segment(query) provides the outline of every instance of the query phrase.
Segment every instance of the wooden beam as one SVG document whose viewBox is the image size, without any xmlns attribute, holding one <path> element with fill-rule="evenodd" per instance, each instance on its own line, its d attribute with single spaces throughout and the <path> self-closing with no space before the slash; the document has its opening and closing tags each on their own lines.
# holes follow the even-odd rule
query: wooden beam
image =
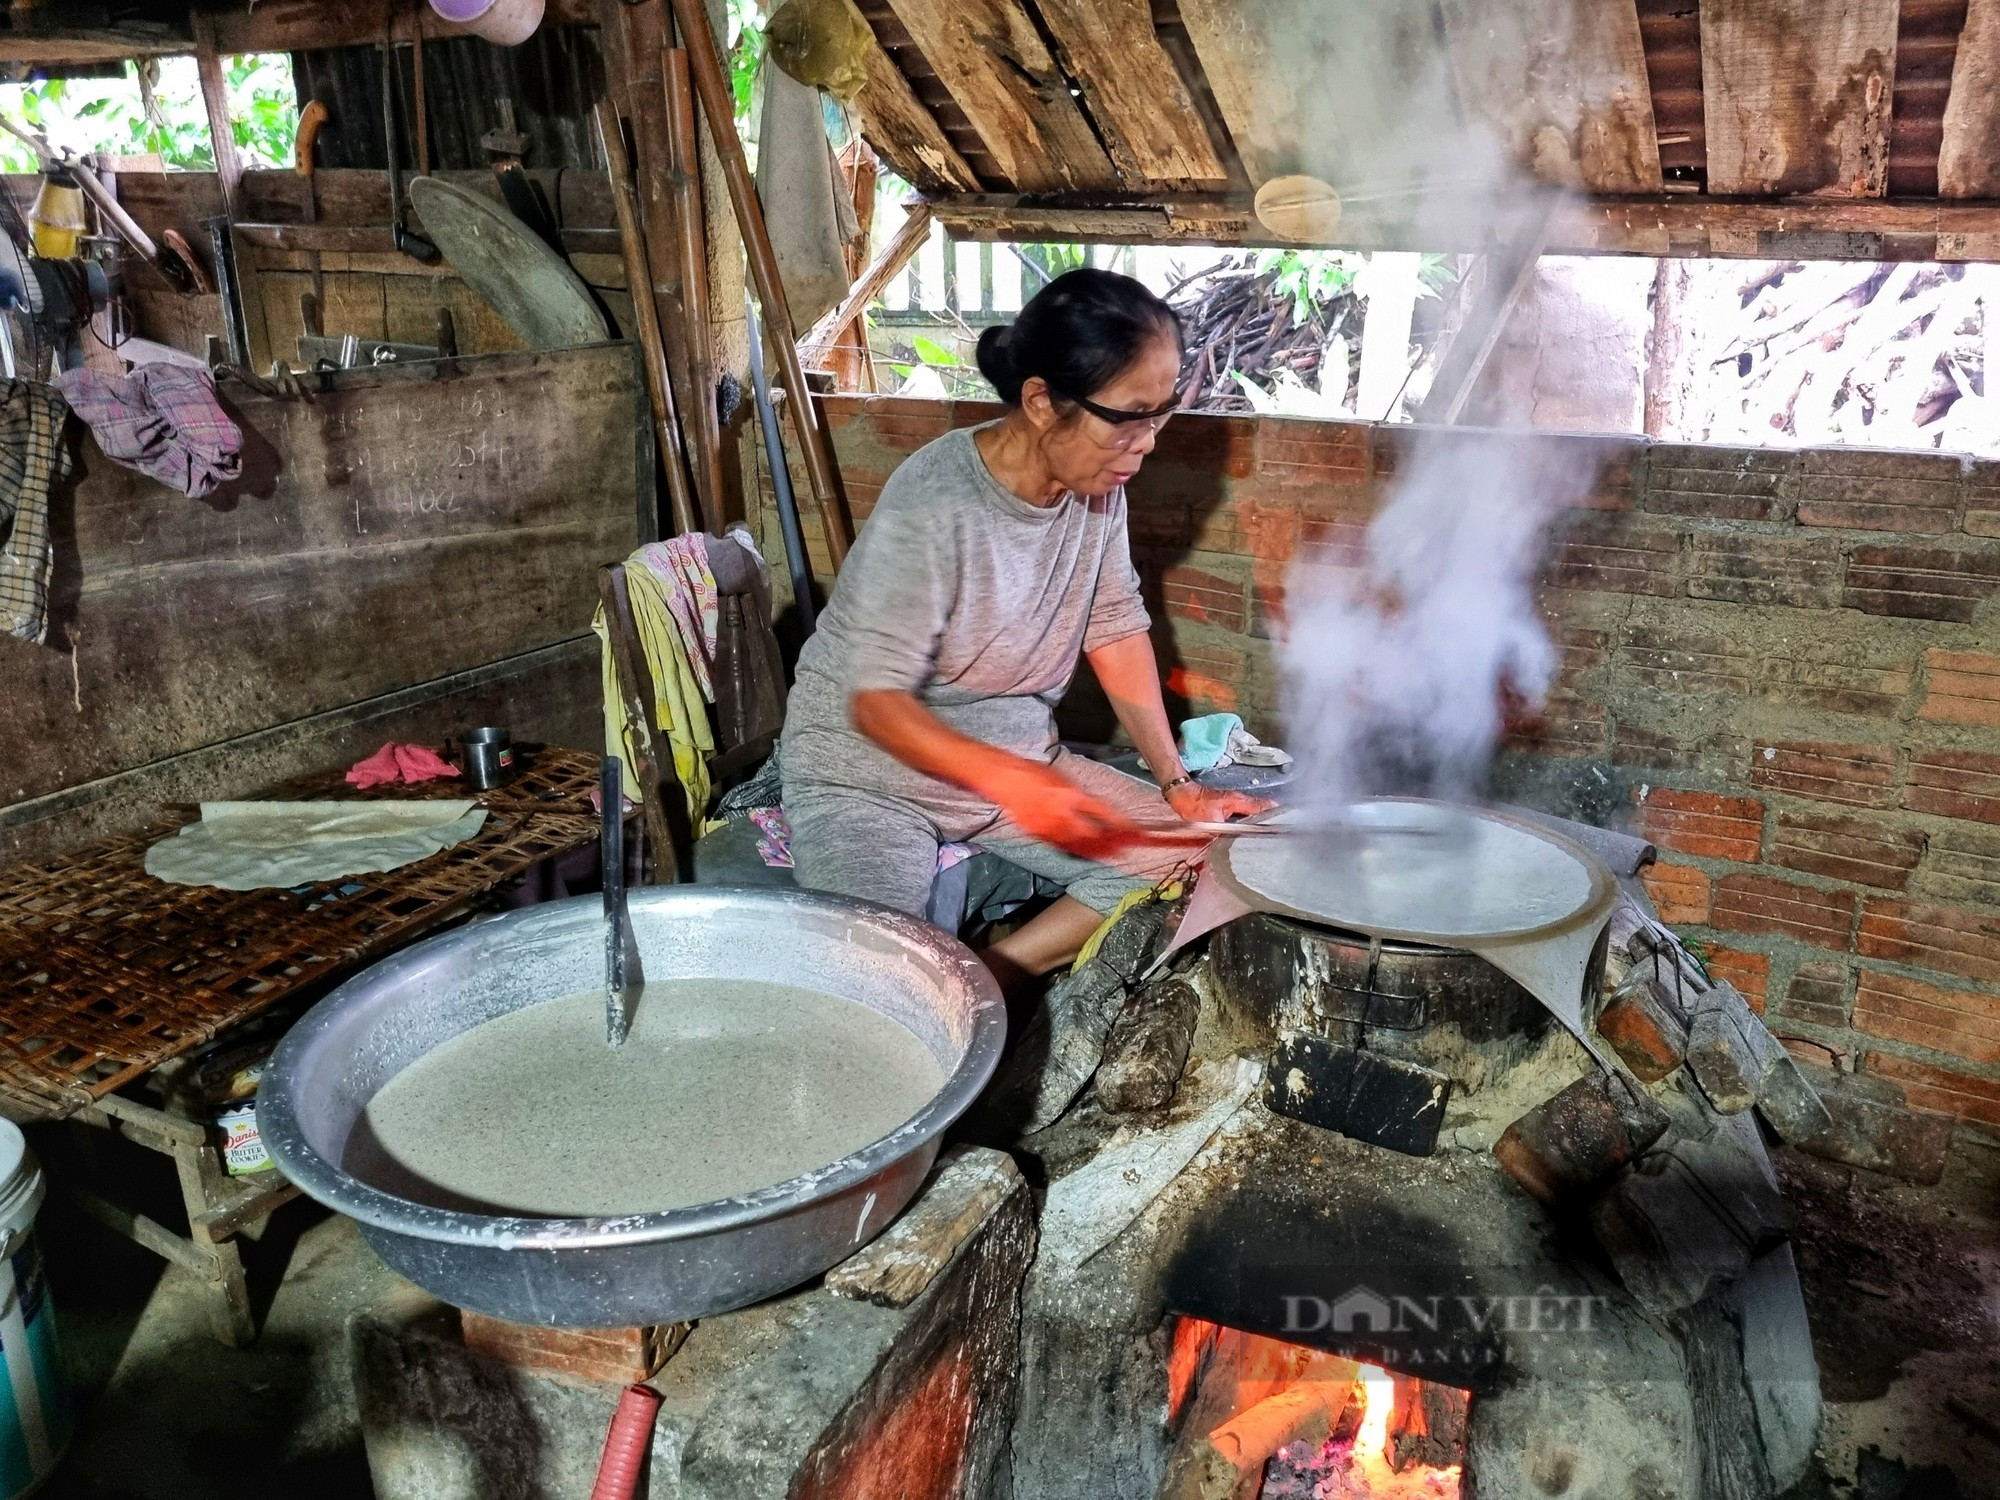
<svg viewBox="0 0 2000 1500">
<path fill-rule="evenodd" d="M 226 212 L 234 219 L 239 216 L 238 199 L 243 168 L 234 138 L 228 109 L 227 88 L 216 38 L 216 29 L 213 15 L 196 10 L 191 17 L 201 93 L 211 134 L 216 170 Z"/>
<path fill-rule="evenodd" d="M 2000 261 L 2000 201 L 1790 199 L 1726 200 L 1672 193 L 1651 196 L 1574 198 L 1558 209 L 1547 253 L 1770 259 Z M 1101 194 L 1054 199 L 992 194 L 931 200 L 935 214 L 954 238 L 997 241 L 1082 240 L 1111 243 L 1181 243 L 1250 246 L 1285 245 L 1261 227 L 1241 195 L 1164 195 L 1146 200 Z M 1349 206 L 1336 248 L 1489 253 L 1497 242 L 1483 226 L 1450 225 L 1437 234 L 1414 234 L 1406 214 L 1375 216 L 1364 206 Z"/>
<path fill-rule="evenodd" d="M 1461 101 L 1472 118 L 1488 123 L 1521 163 L 1547 184 L 1605 193 L 1660 192 L 1663 182 L 1643 39 L 1634 0 L 1446 0 L 1442 7 L 1447 52 Z"/>
<path fill-rule="evenodd" d="M 1132 185 L 1150 182 L 1190 186 L 1227 181 L 1227 172 L 1213 148 L 1188 88 L 1155 33 L 1150 0 L 1037 0 L 1037 6 L 1123 180 Z"/>
<path fill-rule="evenodd" d="M 1420 423 L 1450 425 L 1459 422 L 1482 373 L 1508 323 L 1531 289 L 1540 260 L 1548 245 L 1556 203 L 1552 195 L 1550 203 L 1527 210 L 1533 216 L 1520 226 L 1513 241 L 1485 260 L 1485 281 L 1445 354 L 1431 388 L 1414 418 Z"/>
<path fill-rule="evenodd" d="M 1885 195 L 1899 9 L 1895 0 L 1701 0 L 1701 41 L 1709 192 L 1719 194 L 1816 195 L 1863 198 Z"/>
<path fill-rule="evenodd" d="M 1011 184 L 1024 191 L 1070 191 L 1112 187 L 1118 182 L 1113 166 L 1069 93 L 1068 85 L 1020 0 L 890 0 L 891 6 Z"/>
<path fill-rule="evenodd" d="M 343 0 L 338 6 L 322 0 L 260 0 L 252 7 L 213 14 L 217 46 L 226 55 L 260 52 L 286 52 L 380 43 L 391 30 L 396 41 L 411 41 L 418 11 L 403 0 Z M 594 0 L 547 0 L 543 26 L 595 25 L 599 18 Z M 473 35 L 468 27 L 447 22 L 433 12 L 422 17 L 425 38 L 432 40 Z"/>
<path fill-rule="evenodd" d="M 1943 118 L 1943 138 L 1939 163 L 1939 193 L 1945 199 L 2000 197 L 2000 0 L 1970 0 L 1966 22 L 1959 36 L 1950 90 Z"/>
<path fill-rule="evenodd" d="M 840 305 L 821 319 L 800 342 L 800 362 L 806 369 L 820 368 L 832 344 L 855 318 L 861 315 L 890 282 L 928 241 L 934 216 L 929 204 L 919 202 L 908 207 L 905 221 L 887 246 L 855 281 Z"/>
<path fill-rule="evenodd" d="M 857 101 L 865 137 L 908 182 L 925 191 L 953 190 L 977 193 L 982 185 L 973 170 L 956 149 L 885 49 L 877 44 L 866 59 L 867 81 Z"/>
</svg>

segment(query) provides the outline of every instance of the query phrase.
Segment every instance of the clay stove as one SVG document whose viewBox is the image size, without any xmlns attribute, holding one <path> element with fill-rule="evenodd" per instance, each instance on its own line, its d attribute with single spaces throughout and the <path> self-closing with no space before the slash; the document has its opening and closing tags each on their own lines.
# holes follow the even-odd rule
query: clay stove
<svg viewBox="0 0 2000 1500">
<path fill-rule="evenodd" d="M 1753 1105 L 1769 1055 L 1745 1041 L 1748 1096 L 1735 1098 L 1710 1063 L 1604 1076 L 1583 1045 L 1513 981 L 1470 953 L 1378 940 L 1258 912 L 1223 927 L 1169 979 L 1198 995 L 1199 1025 L 1170 1104 L 1122 1114 L 1101 1085 L 1026 1143 L 1049 1177 L 1040 1252 L 1023 1291 L 1022 1384 L 1006 1479 L 1013 1500 L 1454 1493 L 1490 1500 L 1778 1496 L 1804 1472 L 1818 1422 L 1818 1382 L 1776 1183 Z M 1592 957 L 1585 1010 L 1596 1051 L 1613 1051 L 1597 1026 L 1606 995 L 1635 991 L 1706 1036 L 1732 1004 L 1628 894 Z M 1355 1475 L 1351 1390 L 1363 1365 L 1409 1392 L 1398 1436 L 1423 1473 Z M 1099 1079 L 1121 1076 L 1117 1045 L 1162 979 L 1129 998 Z"/>
</svg>

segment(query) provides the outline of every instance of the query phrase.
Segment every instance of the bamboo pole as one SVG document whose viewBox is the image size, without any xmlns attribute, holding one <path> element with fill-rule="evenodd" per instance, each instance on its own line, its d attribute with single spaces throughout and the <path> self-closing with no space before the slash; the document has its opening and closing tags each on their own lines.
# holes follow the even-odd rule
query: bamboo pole
<svg viewBox="0 0 2000 1500">
<path fill-rule="evenodd" d="M 705 523 L 718 535 L 725 527 L 721 457 L 722 434 L 718 410 L 713 328 L 710 321 L 706 238 L 698 193 L 700 163 L 694 104 L 685 49 L 669 47 L 662 52 L 662 73 L 669 152 L 670 203 L 677 228 L 679 282 L 689 374 L 691 419 Z M 729 139 L 735 141 L 732 122 Z"/>
<path fill-rule="evenodd" d="M 721 53 L 702 0 L 673 0 L 673 10 L 685 41 L 686 65 L 717 150 L 746 249 L 749 267 L 788 391 L 787 401 L 821 517 L 829 552 L 835 571 L 843 563 L 853 535 L 829 441 L 800 362 L 796 327 L 778 274 L 775 254 L 734 123 L 733 96 L 722 70 Z"/>
<path fill-rule="evenodd" d="M 684 447 L 669 374 L 657 308 L 650 292 L 650 274 L 639 216 L 639 203 L 624 142 L 622 125 L 614 105 L 607 99 L 596 104 L 596 119 L 608 166 L 627 284 L 632 294 L 635 325 L 643 357 L 649 397 L 676 531 L 685 536 L 700 529 L 686 471 Z"/>
</svg>

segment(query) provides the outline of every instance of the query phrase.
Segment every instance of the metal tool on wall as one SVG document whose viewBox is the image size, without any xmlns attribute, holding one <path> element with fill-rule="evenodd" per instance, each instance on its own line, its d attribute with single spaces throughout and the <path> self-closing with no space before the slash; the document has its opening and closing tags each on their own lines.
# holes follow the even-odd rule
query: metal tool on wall
<svg viewBox="0 0 2000 1500">
<path fill-rule="evenodd" d="M 497 103 L 501 118 L 500 126 L 481 135 L 480 144 L 488 159 L 508 208 L 558 254 L 564 253 L 560 231 L 542 198 L 526 174 L 523 160 L 531 141 L 516 127 L 513 100 L 503 97 Z"/>
<path fill-rule="evenodd" d="M 764 363 L 762 329 L 754 305 L 746 298 L 750 366 L 757 413 L 770 471 L 796 607 L 805 633 L 809 634 L 816 628 L 816 614 L 811 569 L 785 454 Z"/>
<path fill-rule="evenodd" d="M 424 264 L 435 264 L 440 258 L 440 252 L 432 241 L 408 227 L 400 174 L 398 145 L 399 133 L 397 98 L 399 90 L 393 38 L 389 38 L 383 44 L 383 107 L 384 139 L 393 242 L 399 251 Z"/>
</svg>

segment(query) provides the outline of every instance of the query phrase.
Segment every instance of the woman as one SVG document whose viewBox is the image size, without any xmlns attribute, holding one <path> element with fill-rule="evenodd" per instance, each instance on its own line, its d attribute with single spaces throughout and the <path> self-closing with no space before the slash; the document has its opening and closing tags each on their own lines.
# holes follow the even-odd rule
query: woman
<svg viewBox="0 0 2000 1500">
<path fill-rule="evenodd" d="M 923 913 L 941 842 L 967 841 L 1066 887 L 1066 896 L 983 955 L 1004 986 L 1065 964 L 1125 893 L 1155 882 L 1196 851 L 1184 835 L 1172 841 L 1173 817 L 1216 820 L 1266 807 L 1259 799 L 1199 787 L 1179 762 L 1127 539 L 1125 491 L 1174 408 L 1182 351 L 1176 314 L 1135 279 L 1088 268 L 1060 276 L 1028 302 L 1011 328 L 988 328 L 978 341 L 978 365 L 1009 410 L 999 421 L 945 435 L 909 457 L 889 480 L 800 659 L 783 739 L 785 799 L 799 884 Z M 1080 654 L 1087 657 L 1122 726 L 1151 768 L 1158 790 L 1059 748 L 1051 711 L 1069 686 Z"/>
</svg>

